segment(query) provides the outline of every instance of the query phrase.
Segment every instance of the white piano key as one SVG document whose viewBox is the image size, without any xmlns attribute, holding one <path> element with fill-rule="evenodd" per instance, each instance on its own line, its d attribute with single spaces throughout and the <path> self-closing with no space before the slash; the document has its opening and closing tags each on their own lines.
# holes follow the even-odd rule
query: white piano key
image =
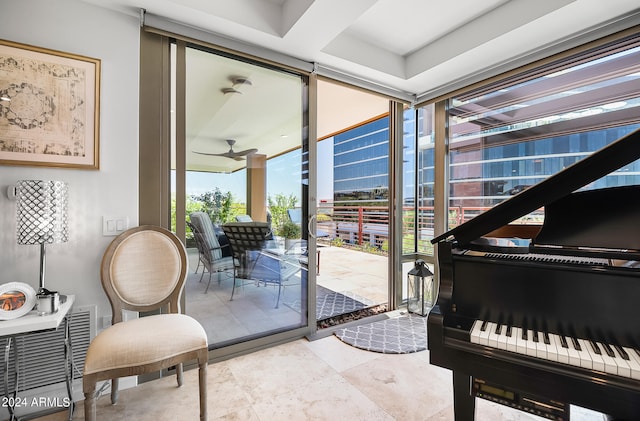
<svg viewBox="0 0 640 421">
<path fill-rule="evenodd" d="M 480 344 L 485 345 L 489 345 L 489 335 L 491 331 L 491 330 L 495 324 L 492 322 L 487 322 L 485 329 L 485 330 L 480 332 L 480 337 L 479 335 L 480 340 Z"/>
<path fill-rule="evenodd" d="M 526 354 L 530 356 L 534 356 L 535 357 L 537 353 L 537 348 L 536 344 L 533 339 L 533 330 L 529 329 L 527 331 L 526 350 Z"/>
<path fill-rule="evenodd" d="M 629 356 L 630 360 L 627 361 L 630 367 L 631 374 L 631 378 L 635 379 L 640 380 L 640 356 L 636 353 L 634 349 L 623 347 L 625 351 Z"/>
<path fill-rule="evenodd" d="M 508 346 L 507 344 L 509 339 L 506 334 L 507 332 L 507 326 L 502 324 L 501 328 L 499 336 L 498 334 L 497 343 L 497 348 L 505 350 L 508 350 Z"/>
<path fill-rule="evenodd" d="M 631 378 L 631 372 L 630 367 L 627 361 L 621 355 L 616 347 L 611 347 L 615 355 L 614 360 L 617 366 L 618 375 L 624 377 Z"/>
<path fill-rule="evenodd" d="M 591 344 L 590 341 L 585 341 L 586 345 L 592 361 L 592 369 L 595 370 L 604 372 L 605 368 L 603 359 L 601 354 L 605 351 L 600 348 L 600 354 L 596 353 Z M 597 344 L 594 345 L 598 346 Z"/>
<path fill-rule="evenodd" d="M 558 362 L 566 364 L 569 364 L 569 361 L 568 348 L 563 347 L 562 344 L 561 337 L 558 335 L 552 334 L 554 335 L 550 335 L 550 339 L 554 341 L 555 342 L 558 355 Z"/>
<path fill-rule="evenodd" d="M 602 351 L 602 356 L 605 367 L 604 371 L 607 373 L 617 375 L 617 365 L 614 359 L 608 355 L 605 349 L 603 344 L 599 342 L 597 342 L 597 344 L 600 348 Z"/>
<path fill-rule="evenodd" d="M 547 352 L 546 345 L 544 342 L 544 335 L 542 332 L 538 332 L 538 342 L 535 342 L 536 350 L 536 357 L 544 359 L 547 359 Z"/>
<path fill-rule="evenodd" d="M 520 328 L 514 328 L 512 334 L 516 336 L 516 352 L 522 354 L 526 355 L 527 353 L 527 346 L 526 341 L 522 337 L 522 329 Z"/>
<path fill-rule="evenodd" d="M 549 334 L 549 344 L 545 344 L 546 346 L 546 351 L 547 359 L 551 361 L 558 361 L 558 353 L 557 346 L 556 342 L 552 336 L 556 336 L 552 334 Z"/>
<path fill-rule="evenodd" d="M 579 348 L 578 353 L 580 360 L 580 366 L 584 368 L 591 369 L 593 368 L 593 362 L 590 354 L 587 347 L 588 345 L 584 339 L 577 339 L 580 349 Z"/>
<path fill-rule="evenodd" d="M 480 337 L 481 329 L 480 331 L 483 322 L 480 320 L 476 320 L 473 325 L 470 334 L 470 342 L 479 344 L 480 342 Z"/>
<path fill-rule="evenodd" d="M 519 329 L 515 327 L 511 327 L 511 336 L 507 337 L 507 350 L 513 352 L 517 352 L 517 339 L 518 335 L 516 331 Z"/>
<path fill-rule="evenodd" d="M 488 337 L 488 345 L 491 347 L 498 348 L 498 339 L 499 335 L 496 332 L 498 325 L 497 323 L 491 323 L 490 330 Z"/>
<path fill-rule="evenodd" d="M 567 351 L 569 358 L 569 364 L 572 365 L 580 367 L 580 356 L 577 350 L 573 347 L 573 342 L 570 337 L 565 337 L 567 341 L 568 346 Z"/>
</svg>

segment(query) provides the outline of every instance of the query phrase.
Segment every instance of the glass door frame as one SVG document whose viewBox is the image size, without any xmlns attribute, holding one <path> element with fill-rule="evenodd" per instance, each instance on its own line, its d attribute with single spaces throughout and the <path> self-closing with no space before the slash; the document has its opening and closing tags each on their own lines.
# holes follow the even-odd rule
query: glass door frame
<svg viewBox="0 0 640 421">
<path fill-rule="evenodd" d="M 176 233 L 184 243 L 186 230 L 185 187 L 185 125 L 186 69 L 185 50 L 188 45 L 199 45 L 190 40 L 176 40 L 165 35 L 141 31 L 141 61 L 140 96 L 141 110 L 148 105 L 146 112 L 141 114 L 140 143 L 140 198 L 146 198 L 140 201 L 140 224 L 149 223 L 171 228 L 170 196 L 171 148 L 171 129 L 176 128 Z M 308 81 L 307 93 L 301 92 L 302 97 L 308 102 L 303 105 L 303 121 L 307 127 L 303 127 L 303 142 L 308 142 L 308 155 L 307 186 L 309 190 L 302 208 L 307 211 L 303 221 L 309 221 L 308 215 L 315 213 L 315 148 L 315 106 L 314 102 L 315 79 L 310 72 L 285 66 L 279 66 L 271 62 L 263 62 L 255 57 L 250 57 L 210 45 L 200 45 L 213 51 L 221 51 L 226 55 L 238 59 L 299 75 L 302 81 Z M 306 325 L 254 339 L 245 340 L 241 338 L 234 344 L 210 350 L 210 361 L 220 360 L 307 336 L 315 332 L 315 305 L 311 305 L 306 320 Z M 309 242 L 309 265 L 307 281 L 307 303 L 315 303 L 315 244 Z M 171 105 L 172 77 L 175 82 L 175 109 Z M 171 44 L 176 46 L 175 58 L 171 57 Z M 171 60 L 175 60 L 175 74 L 171 74 Z M 183 293 L 182 302 L 184 312 L 186 304 Z M 303 231 L 307 229 L 307 224 L 302 224 Z M 299 165 L 303 173 L 303 162 Z M 147 119 L 142 122 L 143 114 Z"/>
</svg>

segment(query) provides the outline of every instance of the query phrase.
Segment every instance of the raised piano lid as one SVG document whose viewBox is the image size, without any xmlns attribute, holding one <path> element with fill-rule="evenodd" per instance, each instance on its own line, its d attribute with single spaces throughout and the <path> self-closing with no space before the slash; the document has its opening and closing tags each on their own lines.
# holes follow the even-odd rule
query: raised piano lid
<svg viewBox="0 0 640 421">
<path fill-rule="evenodd" d="M 550 208 L 558 207 L 563 204 L 561 200 L 582 187 L 640 158 L 640 128 L 579 161 L 560 172 L 525 190 L 470 220 L 433 239 L 432 244 L 453 237 L 459 246 L 464 246 L 488 233 L 504 226 L 518 218 L 528 214 L 544 206 L 546 214 Z M 536 238 L 536 243 L 542 242 L 545 236 L 549 239 L 543 242 L 548 246 L 563 246 L 563 232 L 548 233 L 552 230 L 546 228 L 548 215 L 545 216 L 545 222 L 541 231 Z M 562 224 L 571 225 L 562 221 L 558 224 L 553 223 L 553 227 L 562 229 Z M 583 242 L 580 246 L 597 247 L 604 247 Z M 629 246 L 617 244 L 615 248 L 629 248 Z M 571 215 L 567 215 L 568 221 L 573 222 Z M 589 221 L 579 224 L 584 227 Z M 634 238 L 635 242 L 640 242 L 640 238 Z M 572 207 L 572 199 L 567 199 Z M 579 240 L 585 240 L 583 235 Z M 640 190 L 636 190 L 636 197 Z M 635 221 L 633 225 L 640 225 Z M 639 185 L 634 188 L 639 189 Z M 640 200 L 636 198 L 636 203 Z"/>
</svg>

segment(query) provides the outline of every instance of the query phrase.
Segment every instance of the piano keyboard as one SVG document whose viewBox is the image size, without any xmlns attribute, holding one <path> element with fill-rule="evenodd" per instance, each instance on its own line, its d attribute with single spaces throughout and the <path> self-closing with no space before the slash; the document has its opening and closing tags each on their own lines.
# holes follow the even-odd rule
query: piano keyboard
<svg viewBox="0 0 640 421">
<path fill-rule="evenodd" d="M 470 333 L 470 342 L 534 357 L 607 373 L 624 377 L 640 380 L 640 352 L 636 349 L 578 338 L 576 338 L 516 327 L 476 319 Z"/>
</svg>

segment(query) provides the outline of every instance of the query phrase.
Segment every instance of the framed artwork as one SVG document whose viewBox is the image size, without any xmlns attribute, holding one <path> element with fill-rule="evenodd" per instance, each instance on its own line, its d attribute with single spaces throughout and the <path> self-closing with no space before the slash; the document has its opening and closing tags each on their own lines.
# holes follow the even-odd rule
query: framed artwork
<svg viewBox="0 0 640 421">
<path fill-rule="evenodd" d="M 0 39 L 0 164 L 95 169 L 99 169 L 99 110 L 100 60 L 7 41 Z"/>
</svg>

